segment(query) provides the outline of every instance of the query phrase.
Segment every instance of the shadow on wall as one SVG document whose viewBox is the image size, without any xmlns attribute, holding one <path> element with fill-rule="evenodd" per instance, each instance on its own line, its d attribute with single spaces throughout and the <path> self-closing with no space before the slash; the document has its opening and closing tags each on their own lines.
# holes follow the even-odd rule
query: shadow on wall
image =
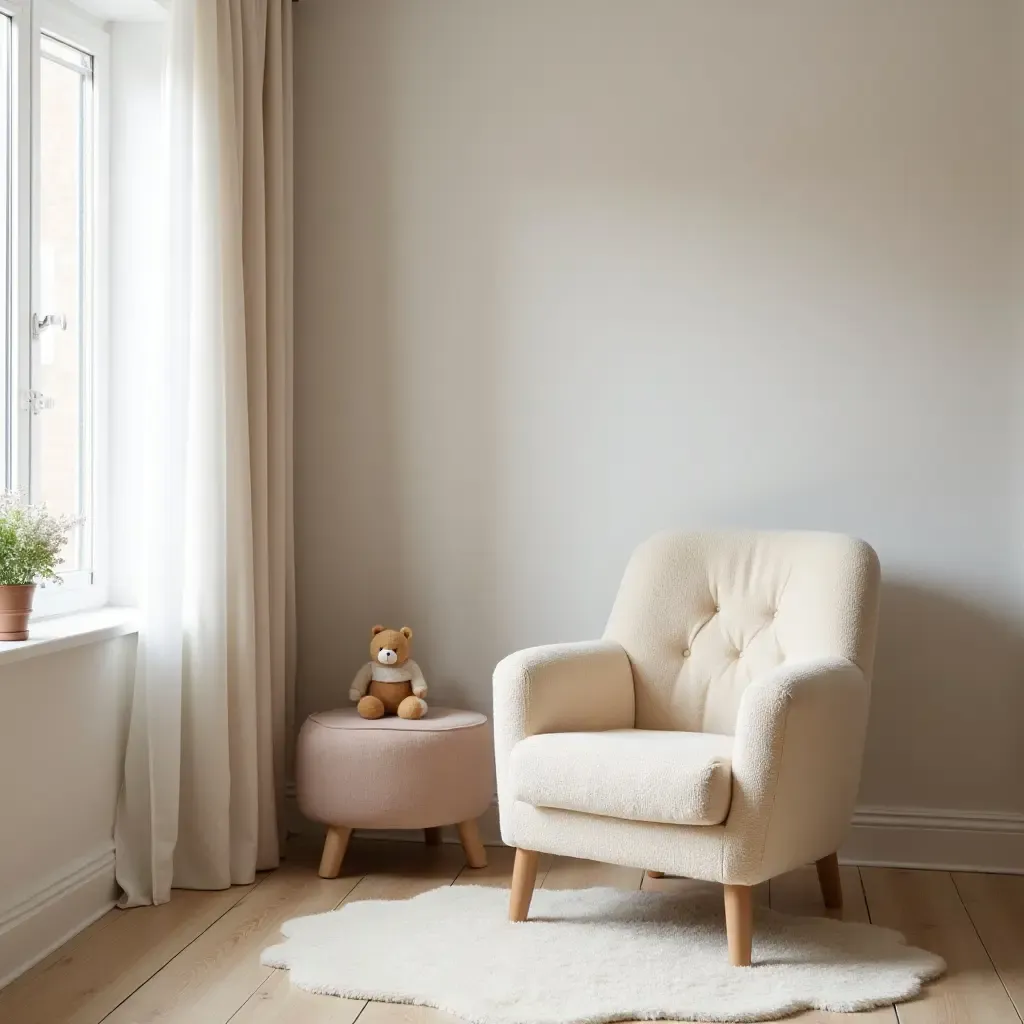
<svg viewBox="0 0 1024 1024">
<path fill-rule="evenodd" d="M 872 708 L 859 804 L 948 809 L 977 809 L 979 778 L 1002 782 L 987 794 L 985 810 L 1023 811 L 1019 781 L 1024 773 L 1024 628 L 1009 615 L 1002 615 L 962 597 L 913 582 L 884 579 L 872 698 Z"/>
<path fill-rule="evenodd" d="M 382 35 L 375 31 L 383 9 L 374 6 L 364 26 L 356 59 L 340 62 L 341 98 L 318 97 L 312 69 L 326 60 L 327 33 L 306 31 L 306 19 L 296 16 L 297 45 L 307 54 L 295 67 L 297 96 L 308 98 L 295 104 L 296 149 L 308 157 L 296 162 L 296 194 L 321 196 L 327 208 L 296 202 L 296 290 L 295 413 L 296 570 L 298 627 L 299 723 L 309 710 L 346 704 L 349 682 L 362 661 L 366 661 L 372 616 L 387 608 L 397 585 L 400 560 L 393 544 L 398 533 L 394 372 L 386 348 L 393 331 L 393 280 L 386 270 L 393 260 L 391 196 L 387 181 L 392 158 L 386 111 L 389 100 L 384 73 L 376 90 L 359 89 L 359 82 L 388 63 Z M 359 135 L 360 146 L 345 147 L 346 131 Z M 322 130 L 331 114 L 337 119 L 337 131 Z M 351 244 L 332 245 L 337 235 Z M 323 230 L 323 223 L 338 225 L 332 232 Z"/>
</svg>

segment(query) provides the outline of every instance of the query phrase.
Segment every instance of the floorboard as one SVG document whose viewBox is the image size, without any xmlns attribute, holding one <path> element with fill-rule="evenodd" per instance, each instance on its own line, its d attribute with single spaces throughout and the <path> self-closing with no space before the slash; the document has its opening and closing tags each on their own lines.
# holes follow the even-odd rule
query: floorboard
<svg viewBox="0 0 1024 1024">
<path fill-rule="evenodd" d="M 241 900 L 253 887 L 237 886 L 222 892 L 173 891 L 171 902 L 158 906 L 112 911 L 0 992 L 0 1021 L 27 1024 L 97 1024 Z"/>
<path fill-rule="evenodd" d="M 487 849 L 488 863 L 487 868 L 475 869 L 465 866 L 456 879 L 454 885 L 483 885 L 504 888 L 510 887 L 515 853 L 514 849 L 506 847 L 490 847 Z M 549 854 L 539 854 L 536 887 L 542 886 L 554 859 Z"/>
<path fill-rule="evenodd" d="M 315 996 L 290 987 L 288 972 L 261 967 L 260 950 L 280 939 L 280 926 L 287 918 L 325 911 L 354 900 L 407 898 L 437 886 L 471 884 L 509 886 L 515 851 L 491 847 L 487 869 L 468 869 L 459 845 L 356 840 L 352 843 L 338 880 L 322 880 L 316 872 L 319 850 L 314 844 L 294 845 L 280 870 L 261 877 L 255 885 L 218 892 L 176 892 L 170 904 L 109 913 L 0 993 L 0 1021 L 8 1024 L 357 1024 L 452 1024 L 456 1018 L 429 1008 Z M 1021 1024 L 1017 1011 L 1024 1002 L 1024 877 L 993 876 L 843 867 L 844 919 L 868 920 L 902 930 L 911 942 L 940 952 L 950 964 L 950 974 L 912 1002 L 852 1016 L 812 1011 L 791 1019 L 802 1024 L 968 1024 Z M 702 891 L 719 887 L 681 878 L 650 879 L 640 870 L 541 855 L 537 884 L 546 888 L 604 886 L 651 891 Z M 815 872 L 811 865 L 756 888 L 755 900 L 791 914 L 825 914 Z"/>
<path fill-rule="evenodd" d="M 542 885 L 538 879 L 537 886 L 549 889 L 570 889 L 592 887 L 606 887 L 626 889 L 639 889 L 644 878 L 644 870 L 557 856 L 552 859 Z"/>
<path fill-rule="evenodd" d="M 902 932 L 910 943 L 938 953 L 948 962 L 948 973 L 926 988 L 918 999 L 897 1006 L 900 1024 L 1020 1024 L 1020 1019 L 980 939 L 948 872 L 882 868 L 861 868 L 869 914 L 873 923 L 894 928 Z"/>
<path fill-rule="evenodd" d="M 1019 1015 L 1024 1020 L 1024 876 L 954 873 L 953 880 L 966 909 Z"/>
<path fill-rule="evenodd" d="M 224 915 L 113 1011 L 105 1020 L 111 1024 L 225 1024 L 272 972 L 258 962 L 261 949 L 279 937 L 281 924 L 287 919 L 332 909 L 359 881 L 356 877 L 322 880 L 309 865 L 284 864 L 242 899 L 230 914 Z"/>
<path fill-rule="evenodd" d="M 353 1024 L 367 1005 L 364 1001 L 312 994 L 291 986 L 288 971 L 274 970 L 249 997 L 230 1019 L 230 1024 Z"/>
<path fill-rule="evenodd" d="M 722 888 L 720 884 L 675 876 L 666 876 L 659 878 L 654 878 L 645 873 L 641 887 L 644 891 L 655 892 L 659 891 L 676 893 L 691 892 L 722 893 Z M 753 900 L 754 904 L 767 907 L 769 903 L 769 883 L 765 882 L 754 887 Z"/>
</svg>

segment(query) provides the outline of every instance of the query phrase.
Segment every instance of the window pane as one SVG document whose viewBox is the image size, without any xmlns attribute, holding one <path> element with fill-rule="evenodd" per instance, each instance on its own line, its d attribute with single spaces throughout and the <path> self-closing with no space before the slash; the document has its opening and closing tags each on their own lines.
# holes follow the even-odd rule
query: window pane
<svg viewBox="0 0 1024 1024">
<path fill-rule="evenodd" d="M 54 325 L 40 331 L 32 346 L 32 384 L 40 407 L 32 415 L 32 496 L 34 501 L 45 501 L 53 511 L 80 516 L 88 513 L 88 404 L 87 345 L 90 314 L 87 283 L 87 213 L 90 91 L 89 57 L 73 48 L 44 36 L 40 73 L 40 132 L 38 274 L 36 316 L 66 317 L 66 330 Z M 78 529 L 65 550 L 64 570 L 89 568 L 88 529 Z"/>
</svg>

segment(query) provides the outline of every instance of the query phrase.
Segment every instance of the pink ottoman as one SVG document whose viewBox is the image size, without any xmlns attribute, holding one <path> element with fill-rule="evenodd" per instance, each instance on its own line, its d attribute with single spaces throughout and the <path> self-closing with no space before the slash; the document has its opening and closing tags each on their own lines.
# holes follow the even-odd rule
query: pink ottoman
<svg viewBox="0 0 1024 1024">
<path fill-rule="evenodd" d="M 299 733 L 296 757 L 297 798 L 304 816 L 329 826 L 319 872 L 325 878 L 337 877 L 353 829 L 425 829 L 428 844 L 440 842 L 440 827 L 455 823 L 470 867 L 484 867 L 487 863 L 476 820 L 490 804 L 493 791 L 493 745 L 489 722 L 482 713 L 432 706 L 426 717 L 415 721 L 389 717 L 373 721 L 363 720 L 352 707 L 317 713 L 306 719 Z"/>
</svg>

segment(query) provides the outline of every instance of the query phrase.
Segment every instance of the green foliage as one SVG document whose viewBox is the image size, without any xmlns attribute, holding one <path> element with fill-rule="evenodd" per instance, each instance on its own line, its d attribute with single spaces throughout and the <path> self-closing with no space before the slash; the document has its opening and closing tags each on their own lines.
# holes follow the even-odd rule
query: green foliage
<svg viewBox="0 0 1024 1024">
<path fill-rule="evenodd" d="M 51 515 L 45 505 L 34 506 L 22 504 L 17 493 L 7 492 L 0 495 L 0 585 L 24 585 L 44 581 L 62 582 L 57 569 L 63 563 L 59 553 L 67 541 L 69 533 L 80 521 L 74 517 Z"/>
</svg>

